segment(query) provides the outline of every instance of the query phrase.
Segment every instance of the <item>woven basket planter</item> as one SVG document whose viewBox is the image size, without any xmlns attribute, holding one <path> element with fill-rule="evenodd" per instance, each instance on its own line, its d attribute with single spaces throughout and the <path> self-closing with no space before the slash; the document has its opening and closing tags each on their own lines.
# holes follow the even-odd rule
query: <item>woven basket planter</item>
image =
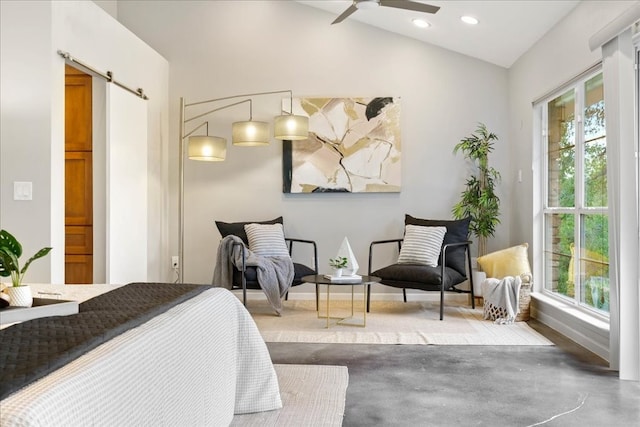
<svg viewBox="0 0 640 427">
<path fill-rule="evenodd" d="M 519 311 L 515 319 L 516 322 L 521 321 L 526 321 L 530 320 L 530 308 L 532 284 L 532 276 L 528 272 L 520 276 L 522 281 L 521 283 L 518 300 Z M 507 310 L 503 307 L 497 307 L 490 304 L 485 300 L 483 309 L 485 313 L 485 317 L 489 313 L 488 315 L 490 319 L 494 320 L 498 318 L 507 316 Z"/>
</svg>

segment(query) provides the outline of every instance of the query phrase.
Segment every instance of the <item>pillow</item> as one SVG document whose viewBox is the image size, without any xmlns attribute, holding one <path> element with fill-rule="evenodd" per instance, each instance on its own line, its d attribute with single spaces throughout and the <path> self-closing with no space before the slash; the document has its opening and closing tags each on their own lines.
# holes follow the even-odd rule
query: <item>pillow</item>
<svg viewBox="0 0 640 427">
<path fill-rule="evenodd" d="M 528 243 L 523 244 L 487 254 L 477 259 L 478 266 L 486 273 L 487 277 L 501 279 L 507 276 L 518 276 L 525 273 L 531 273 L 531 270 L 528 258 Z"/>
<path fill-rule="evenodd" d="M 244 226 L 246 234 L 248 238 L 249 249 L 256 254 L 265 257 L 289 257 L 288 247 L 285 242 L 283 228 L 282 224 L 263 224 L 251 223 Z"/>
<path fill-rule="evenodd" d="M 411 225 L 405 225 L 405 234 L 398 260 L 398 264 L 421 264 L 433 267 L 437 267 L 442 245 L 446 232 L 446 227 L 431 227 Z"/>
<path fill-rule="evenodd" d="M 281 216 L 272 220 L 264 221 L 256 221 L 242 222 L 228 223 L 220 221 L 215 221 L 217 227 L 220 233 L 223 238 L 229 235 L 234 235 L 242 239 L 244 243 L 248 245 L 248 239 L 245 230 L 244 226 L 251 223 L 262 224 L 277 224 L 275 223 L 283 224 L 283 217 Z"/>
<path fill-rule="evenodd" d="M 436 220 L 415 218 L 407 214 L 405 216 L 405 225 L 434 226 L 442 226 L 446 227 L 447 231 L 444 238 L 443 245 L 453 243 L 465 242 L 468 240 L 470 217 L 459 220 Z M 466 277 L 465 254 L 466 247 L 462 246 L 448 249 L 446 257 L 446 266 L 454 269 Z"/>
</svg>

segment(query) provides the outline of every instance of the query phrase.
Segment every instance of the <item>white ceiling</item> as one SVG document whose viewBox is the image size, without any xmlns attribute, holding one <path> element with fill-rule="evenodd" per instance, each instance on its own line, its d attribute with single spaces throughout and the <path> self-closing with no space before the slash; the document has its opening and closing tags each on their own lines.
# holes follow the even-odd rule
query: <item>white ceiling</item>
<svg viewBox="0 0 640 427">
<path fill-rule="evenodd" d="M 437 14 L 427 14 L 396 9 L 388 7 L 380 7 L 370 10 L 359 9 L 341 23 L 335 25 L 350 25 L 357 21 L 486 61 L 503 67 L 508 68 L 539 39 L 578 4 L 579 0 L 552 0 L 448 1 L 437 1 L 419 0 L 419 2 L 441 7 Z M 353 3 L 349 0 L 315 0 L 297 2 L 311 7 L 327 11 L 327 27 L 331 27 L 331 22 Z M 431 22 L 431 27 L 424 29 L 417 28 L 410 21 L 417 16 Z M 459 18 L 464 15 L 472 15 L 480 21 L 479 25 L 472 26 L 462 23 Z"/>
</svg>

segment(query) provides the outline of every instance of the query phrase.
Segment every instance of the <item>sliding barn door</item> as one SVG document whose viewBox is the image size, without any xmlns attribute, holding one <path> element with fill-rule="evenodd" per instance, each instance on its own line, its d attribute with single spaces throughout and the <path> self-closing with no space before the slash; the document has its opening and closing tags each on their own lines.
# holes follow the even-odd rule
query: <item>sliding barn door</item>
<svg viewBox="0 0 640 427">
<path fill-rule="evenodd" d="M 118 284 L 139 281 L 147 281 L 147 121 L 147 102 L 113 84 L 109 84 L 107 91 L 107 180 L 106 251 L 107 255 L 106 272 L 106 282 L 112 284 Z"/>
</svg>

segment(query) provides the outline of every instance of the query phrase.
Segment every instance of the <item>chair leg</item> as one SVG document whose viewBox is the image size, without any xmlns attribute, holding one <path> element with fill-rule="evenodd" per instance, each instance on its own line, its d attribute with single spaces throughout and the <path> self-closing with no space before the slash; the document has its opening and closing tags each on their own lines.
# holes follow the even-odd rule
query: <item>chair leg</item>
<svg viewBox="0 0 640 427">
<path fill-rule="evenodd" d="M 319 286 L 316 282 L 315 289 L 316 287 L 316 311 L 319 311 Z"/>
<path fill-rule="evenodd" d="M 444 304 L 444 291 L 445 290 L 441 289 L 440 302 L 440 318 L 441 322 L 443 320 Z"/>
<path fill-rule="evenodd" d="M 243 304 L 246 308 L 247 304 L 247 298 L 246 281 L 246 277 L 245 279 L 244 274 L 243 272 L 242 281 L 243 299 Z"/>
<path fill-rule="evenodd" d="M 289 292 L 287 290 L 287 293 L 285 295 L 285 301 L 288 301 L 288 296 Z"/>
<path fill-rule="evenodd" d="M 475 309 L 475 298 L 474 289 L 473 276 L 471 258 L 470 254 L 469 247 L 467 247 L 466 251 L 468 266 L 468 278 L 470 287 L 471 301 L 472 309 Z"/>
<path fill-rule="evenodd" d="M 403 298 L 405 304 L 407 301 L 407 299 L 406 288 L 403 288 Z"/>
<path fill-rule="evenodd" d="M 368 312 L 370 312 L 370 294 L 371 284 L 367 284 L 366 293 L 367 293 L 366 298 L 367 299 L 366 310 Z"/>
</svg>

